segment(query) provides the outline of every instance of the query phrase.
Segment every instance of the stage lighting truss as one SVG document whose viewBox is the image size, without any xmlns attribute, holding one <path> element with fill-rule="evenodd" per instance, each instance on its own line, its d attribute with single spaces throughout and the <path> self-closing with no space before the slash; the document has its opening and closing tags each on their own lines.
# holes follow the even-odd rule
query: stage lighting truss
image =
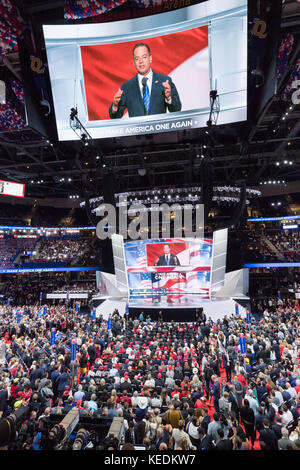
<svg viewBox="0 0 300 470">
<path fill-rule="evenodd" d="M 218 117 L 219 117 L 220 107 L 219 94 L 218 96 L 217 90 L 211 90 L 210 93 L 210 114 L 209 119 L 207 122 L 207 126 L 210 127 L 217 125 Z"/>
<path fill-rule="evenodd" d="M 71 108 L 70 117 L 70 126 L 71 128 L 80 139 L 85 146 L 88 146 L 93 140 L 92 138 L 86 129 L 81 122 L 78 117 L 78 113 L 77 108 Z"/>
</svg>

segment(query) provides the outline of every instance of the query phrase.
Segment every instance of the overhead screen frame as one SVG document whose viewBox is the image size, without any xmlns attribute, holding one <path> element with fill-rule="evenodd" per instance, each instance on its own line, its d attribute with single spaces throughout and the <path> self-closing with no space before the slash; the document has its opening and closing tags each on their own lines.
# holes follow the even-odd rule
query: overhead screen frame
<svg viewBox="0 0 300 470">
<path fill-rule="evenodd" d="M 212 25 L 218 22 L 242 16 L 244 25 L 243 36 L 245 43 L 245 52 L 239 59 L 243 65 L 241 75 L 238 80 L 245 85 L 241 89 L 241 106 L 226 109 L 222 107 L 222 93 L 220 92 L 221 107 L 218 120 L 218 124 L 247 121 L 248 72 L 247 68 L 248 56 L 248 0 L 228 0 L 221 2 L 217 0 L 208 1 L 170 12 L 154 15 L 147 17 L 108 23 L 60 25 L 43 25 L 55 110 L 59 141 L 75 140 L 79 138 L 70 127 L 69 115 L 72 107 L 77 107 L 79 118 L 93 139 L 155 133 L 206 127 L 209 116 L 209 108 L 148 116 L 132 117 L 128 119 L 121 119 L 94 121 L 92 126 L 87 117 L 87 108 L 83 98 L 85 94 L 81 58 L 78 52 L 80 45 L 97 44 L 104 44 L 146 39 L 150 37 L 169 34 L 172 32 L 188 30 L 205 24 L 209 25 L 209 37 L 210 51 L 212 47 Z M 77 65 L 74 75 L 76 82 L 77 90 L 72 89 L 73 99 L 64 94 L 63 104 L 64 110 L 58 109 L 58 103 L 62 102 L 53 85 L 56 73 L 54 65 L 55 55 L 55 50 L 63 45 L 70 52 L 73 47 L 78 51 L 73 59 L 69 53 L 64 56 L 65 61 L 69 55 L 72 64 L 65 63 L 65 68 L 74 68 L 74 60 Z M 216 59 L 210 59 L 210 83 L 211 91 L 215 88 L 217 74 L 214 70 Z M 212 23 L 212 13 L 218 14 L 218 20 Z M 228 101 L 233 102 L 232 96 L 227 95 Z M 238 89 L 230 94 L 239 93 Z M 81 102 L 78 100 L 81 93 Z"/>
</svg>

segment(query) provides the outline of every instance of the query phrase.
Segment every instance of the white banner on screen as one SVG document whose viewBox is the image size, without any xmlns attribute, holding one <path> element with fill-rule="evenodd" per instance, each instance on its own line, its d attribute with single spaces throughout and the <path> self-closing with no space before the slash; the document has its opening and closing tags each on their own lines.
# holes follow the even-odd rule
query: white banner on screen
<svg viewBox="0 0 300 470">
<path fill-rule="evenodd" d="M 20 183 L 16 183 L 2 180 L 0 180 L 0 194 L 11 196 L 20 197 L 24 197 L 25 187 L 25 185 Z"/>
</svg>

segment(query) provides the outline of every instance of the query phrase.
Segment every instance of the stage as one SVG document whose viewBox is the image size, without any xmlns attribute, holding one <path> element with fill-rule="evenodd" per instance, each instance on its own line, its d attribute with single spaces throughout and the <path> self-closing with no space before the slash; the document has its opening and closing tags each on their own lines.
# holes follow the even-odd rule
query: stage
<svg viewBox="0 0 300 470">
<path fill-rule="evenodd" d="M 196 309 L 205 313 L 207 320 L 210 318 L 214 321 L 237 314 L 246 317 L 246 308 L 250 308 L 250 300 L 247 295 L 249 274 L 247 270 L 243 269 L 226 273 L 227 229 L 213 232 L 213 239 L 190 240 L 186 239 L 159 239 L 141 240 L 124 243 L 123 236 L 116 234 L 111 234 L 115 274 L 100 272 L 97 286 L 101 292 L 91 300 L 91 308 L 96 308 L 96 317 L 102 316 L 105 320 L 117 309 L 121 316 L 128 314 L 132 317 L 137 317 L 143 312 L 145 318 L 149 315 L 151 319 L 158 320 L 160 310 L 164 321 L 196 321 Z M 154 266 L 154 261 L 160 253 L 162 247 L 171 245 L 180 266 Z M 210 257 L 210 266 L 207 266 L 207 245 L 212 246 Z M 158 270 L 163 270 L 164 278 Z"/>
<path fill-rule="evenodd" d="M 180 297 L 176 302 L 167 302 L 168 299 L 164 299 L 158 302 L 156 297 L 137 297 L 131 298 L 123 297 L 123 299 L 106 296 L 95 296 L 91 302 L 91 308 L 96 307 L 96 317 L 102 315 L 105 320 L 117 309 L 122 317 L 125 315 L 128 304 L 129 316 L 136 319 L 142 311 L 145 319 L 149 315 L 151 319 L 156 320 L 159 318 L 159 312 L 162 312 L 163 321 L 172 321 L 188 322 L 195 321 L 197 308 L 199 312 L 204 311 L 208 321 L 210 317 L 214 321 L 224 318 L 225 315 L 229 316 L 236 315 L 236 305 L 238 305 L 238 312 L 243 318 L 246 317 L 246 310 L 250 301 L 249 297 L 243 296 L 236 298 L 219 298 L 203 299 L 203 297 L 194 295 Z"/>
</svg>

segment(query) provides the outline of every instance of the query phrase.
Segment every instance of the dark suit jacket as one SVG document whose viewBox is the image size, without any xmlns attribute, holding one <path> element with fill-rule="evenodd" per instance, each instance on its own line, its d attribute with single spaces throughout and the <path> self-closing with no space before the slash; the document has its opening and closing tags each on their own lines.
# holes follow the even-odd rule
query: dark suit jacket
<svg viewBox="0 0 300 470">
<path fill-rule="evenodd" d="M 125 435 L 125 442 L 127 443 L 136 444 L 138 440 L 137 433 L 135 429 L 134 430 L 135 442 L 133 442 L 132 436 L 130 430 L 128 430 L 130 429 L 126 430 Z"/>
<path fill-rule="evenodd" d="M 210 419 L 209 415 L 206 415 L 203 419 L 201 423 L 201 426 L 205 431 L 207 433 L 208 426 L 211 421 L 211 417 Z"/>
<path fill-rule="evenodd" d="M 275 434 L 273 430 L 271 429 L 263 429 L 260 431 L 259 440 L 265 442 L 267 449 L 265 450 L 278 450 L 278 442 Z"/>
<path fill-rule="evenodd" d="M 179 260 L 177 256 L 170 253 L 170 258 L 169 265 L 172 266 L 180 266 L 180 264 Z M 157 263 L 156 261 L 156 266 L 167 266 L 166 257 L 165 253 L 164 255 L 159 256 Z M 176 263 L 175 261 L 176 259 Z"/>
<path fill-rule="evenodd" d="M 208 435 L 207 435 L 199 442 L 198 449 L 199 450 L 214 450 L 214 447 L 212 442 L 212 438 Z"/>
<path fill-rule="evenodd" d="M 153 71 L 152 87 L 150 97 L 150 103 L 148 115 L 159 114 L 166 113 L 167 109 L 171 112 L 180 111 L 182 106 L 180 100 L 176 87 L 169 76 L 157 73 Z M 138 77 L 137 75 L 121 85 L 121 89 L 123 92 L 116 114 L 112 112 L 112 104 L 109 109 L 109 114 L 111 119 L 121 118 L 127 108 L 129 117 L 143 116 L 147 114 L 145 110 L 143 101 L 138 82 Z M 164 89 L 162 83 L 168 79 L 171 87 L 171 95 L 172 101 L 170 105 L 165 102 Z"/>
</svg>

